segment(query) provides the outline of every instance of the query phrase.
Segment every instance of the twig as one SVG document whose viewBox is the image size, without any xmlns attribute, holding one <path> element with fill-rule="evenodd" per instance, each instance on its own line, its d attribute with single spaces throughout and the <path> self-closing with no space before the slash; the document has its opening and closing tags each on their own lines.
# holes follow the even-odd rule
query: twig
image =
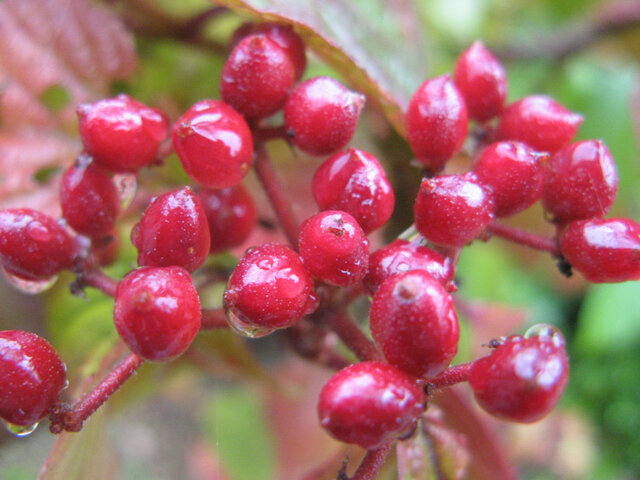
<svg viewBox="0 0 640 480">
<path fill-rule="evenodd" d="M 369 450 L 356 471 L 353 476 L 349 478 L 345 477 L 348 480 L 374 480 L 381 467 L 383 466 L 394 442 L 388 442 L 379 448 L 374 450 Z"/>
<path fill-rule="evenodd" d="M 494 222 L 486 228 L 486 232 L 492 235 L 501 237 L 512 242 L 538 250 L 548 252 L 557 257 L 561 255 L 560 247 L 556 239 L 549 238 L 519 229 L 518 228 Z"/>
<path fill-rule="evenodd" d="M 362 331 L 355 323 L 346 312 L 339 311 L 327 312 L 323 320 L 338 336 L 347 347 L 354 352 L 357 357 L 362 361 L 383 361 L 382 356 L 373 343 Z"/>
</svg>

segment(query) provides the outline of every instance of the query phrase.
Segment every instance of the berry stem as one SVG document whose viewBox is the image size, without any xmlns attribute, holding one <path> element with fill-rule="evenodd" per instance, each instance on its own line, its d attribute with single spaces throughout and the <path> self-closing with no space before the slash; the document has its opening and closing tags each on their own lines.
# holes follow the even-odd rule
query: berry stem
<svg viewBox="0 0 640 480">
<path fill-rule="evenodd" d="M 118 282 L 107 275 L 102 270 L 96 269 L 92 269 L 80 274 L 78 279 L 82 285 L 90 286 L 95 288 L 114 298 Z"/>
<path fill-rule="evenodd" d="M 297 249 L 299 229 L 299 224 L 295 216 L 291 207 L 291 203 L 287 197 L 278 178 L 267 153 L 263 146 L 259 146 L 257 149 L 254 167 L 260 181 L 278 218 L 290 244 Z"/>
<path fill-rule="evenodd" d="M 202 309 L 201 331 L 202 330 L 225 329 L 229 327 L 223 310 L 221 309 Z"/>
<path fill-rule="evenodd" d="M 557 240 L 522 230 L 518 228 L 494 222 L 486 228 L 486 232 L 494 236 L 498 236 L 509 241 L 538 250 L 548 252 L 555 256 L 560 256 L 561 252 Z"/>
<path fill-rule="evenodd" d="M 269 127 L 256 127 L 252 129 L 253 138 L 256 145 L 272 140 L 283 139 L 287 139 L 286 129 L 283 124 L 279 126 Z"/>
<path fill-rule="evenodd" d="M 428 394 L 433 390 L 451 386 L 468 380 L 472 367 L 474 362 L 468 362 L 463 364 L 457 365 L 449 368 L 437 376 L 431 379 L 426 383 L 425 388 L 426 393 Z"/>
<path fill-rule="evenodd" d="M 348 314 L 342 311 L 335 311 L 327 314 L 323 319 L 349 349 L 355 353 L 359 360 L 364 361 L 384 361 L 382 356 L 373 343 L 362 331 Z"/>
<path fill-rule="evenodd" d="M 365 456 L 353 476 L 349 480 L 374 480 L 379 470 L 385 463 L 386 459 L 389 454 L 394 442 L 388 442 L 379 448 L 374 450 L 368 450 Z"/>
</svg>

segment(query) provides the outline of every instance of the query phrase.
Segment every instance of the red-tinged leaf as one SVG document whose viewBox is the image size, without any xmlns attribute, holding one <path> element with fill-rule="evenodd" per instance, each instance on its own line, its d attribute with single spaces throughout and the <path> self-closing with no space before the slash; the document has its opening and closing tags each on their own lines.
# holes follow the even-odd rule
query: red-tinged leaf
<svg viewBox="0 0 640 480">
<path fill-rule="evenodd" d="M 404 0 L 355 2 L 340 0 L 325 0 L 319 3 L 315 0 L 215 0 L 221 4 L 261 21 L 273 21 L 291 24 L 315 53 L 345 78 L 354 89 L 366 94 L 369 100 L 383 111 L 390 122 L 399 133 L 404 134 L 403 111 L 416 88 L 427 78 L 428 65 L 425 38 L 414 3 Z"/>
</svg>

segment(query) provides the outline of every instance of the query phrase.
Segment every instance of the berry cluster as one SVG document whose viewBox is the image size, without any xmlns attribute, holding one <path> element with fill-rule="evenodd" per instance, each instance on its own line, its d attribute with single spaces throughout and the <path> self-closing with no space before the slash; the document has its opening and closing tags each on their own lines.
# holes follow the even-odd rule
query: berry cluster
<svg viewBox="0 0 640 480">
<path fill-rule="evenodd" d="M 446 75 L 425 81 L 414 94 L 406 111 L 406 139 L 425 172 L 414 207 L 415 225 L 407 234 L 370 254 L 369 234 L 385 225 L 394 210 L 394 191 L 379 161 L 370 152 L 348 147 L 366 99 L 330 77 L 315 77 L 299 83 L 306 64 L 304 43 L 291 27 L 276 24 L 244 25 L 234 34 L 220 84 L 221 100 L 202 99 L 171 124 L 163 113 L 123 95 L 78 107 L 79 128 L 84 150 L 63 176 L 60 198 L 64 218 L 60 221 L 29 209 L 0 210 L 0 262 L 5 273 L 19 285 L 47 283 L 65 268 L 77 273 L 76 287 L 94 286 L 115 297 L 114 326 L 134 357 L 107 380 L 119 386 L 142 361 L 168 362 L 185 352 L 201 328 L 211 328 L 218 311 L 202 307 L 192 277 L 210 256 L 243 243 L 257 224 L 256 207 L 241 181 L 254 166 L 291 245 L 268 243 L 248 249 L 226 281 L 222 302 L 227 325 L 243 336 L 258 337 L 280 329 L 290 329 L 292 342 L 305 330 L 321 336 L 333 330 L 362 361 L 338 371 L 321 391 L 318 408 L 321 425 L 337 439 L 373 450 L 414 432 L 435 390 L 467 379 L 480 407 L 497 417 L 525 423 L 538 420 L 553 408 L 566 386 L 569 366 L 561 333 L 549 326 L 536 326 L 526 334 L 491 341 L 492 353 L 471 363 L 450 368 L 458 347 L 459 325 L 454 305 L 456 263 L 462 248 L 474 240 L 497 234 L 561 257 L 592 282 L 616 282 L 640 279 L 640 225 L 629 219 L 604 219 L 616 195 L 617 177 L 611 154 L 599 139 L 571 143 L 583 118 L 544 96 L 529 96 L 505 106 L 507 86 L 504 66 L 479 42 L 460 55 L 453 78 Z M 73 430 L 99 405 L 81 402 L 65 409 L 74 416 L 60 414 L 60 394 L 65 385 L 65 367 L 47 342 L 31 333 L 0 331 L 0 417 L 11 424 L 28 426 L 51 414 L 52 431 Z M 175 189 L 153 198 L 130 233 L 139 265 L 116 284 L 99 270 L 123 207 L 114 180 L 160 163 L 172 147 L 194 185 Z M 264 144 L 273 139 L 284 140 L 312 156 L 330 155 L 317 169 L 310 187 L 319 211 L 299 225 L 274 174 Z M 539 200 L 557 228 L 557 238 L 542 239 L 509 230 L 494 221 L 525 210 Z M 369 318 L 372 341 L 349 317 L 348 302 L 366 293 L 372 297 Z M 464 174 L 443 174 L 449 160 L 460 152 L 466 142 L 474 166 Z M 483 134 L 468 137 L 469 118 Z M 274 126 L 275 113 L 283 111 L 283 124 Z M 312 358 L 313 352 L 298 345 L 296 350 Z"/>
</svg>

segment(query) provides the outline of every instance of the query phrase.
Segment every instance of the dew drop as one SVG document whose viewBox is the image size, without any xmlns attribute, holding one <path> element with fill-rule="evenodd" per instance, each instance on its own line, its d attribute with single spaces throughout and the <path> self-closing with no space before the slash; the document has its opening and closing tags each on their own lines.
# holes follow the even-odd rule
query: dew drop
<svg viewBox="0 0 640 480">
<path fill-rule="evenodd" d="M 10 433 L 18 437 L 22 437 L 27 436 L 34 432 L 38 425 L 38 422 L 31 425 L 18 425 L 2 420 L 2 422 Z"/>
<path fill-rule="evenodd" d="M 524 335 L 525 338 L 530 338 L 537 337 L 545 339 L 551 340 L 555 347 L 560 347 L 564 345 L 564 340 L 559 330 L 555 327 L 551 325 L 542 323 L 534 325 L 527 330 Z"/>
<path fill-rule="evenodd" d="M 232 308 L 225 309 L 227 322 L 232 329 L 237 333 L 248 338 L 259 338 L 267 335 L 273 332 L 274 329 L 249 323 L 245 320 L 243 315 L 235 313 Z"/>
<path fill-rule="evenodd" d="M 120 201 L 122 210 L 126 209 L 131 203 L 136 194 L 137 184 L 136 175 L 131 173 L 127 173 L 125 174 L 115 174 L 112 179 L 113 182 L 116 187 Z"/>
<path fill-rule="evenodd" d="M 58 277 L 57 274 L 47 278 L 35 280 L 25 279 L 8 272 L 5 268 L 1 268 L 9 284 L 24 293 L 33 295 L 38 294 L 52 287 Z"/>
</svg>

